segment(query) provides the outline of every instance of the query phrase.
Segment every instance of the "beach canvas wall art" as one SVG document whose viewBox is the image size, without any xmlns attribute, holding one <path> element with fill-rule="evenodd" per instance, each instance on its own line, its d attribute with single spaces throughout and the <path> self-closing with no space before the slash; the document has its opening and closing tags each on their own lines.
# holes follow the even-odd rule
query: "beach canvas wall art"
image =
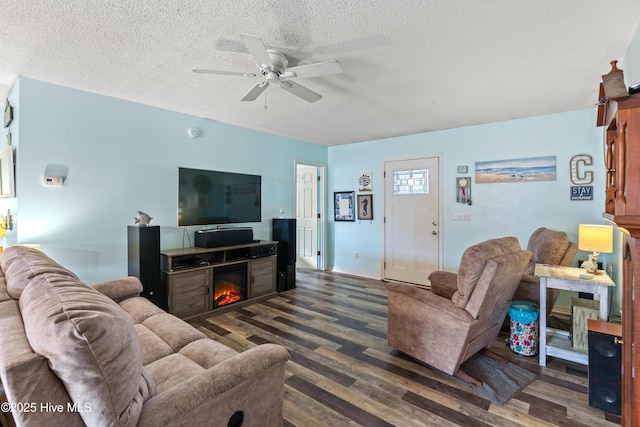
<svg viewBox="0 0 640 427">
<path fill-rule="evenodd" d="M 475 166 L 476 172 L 476 183 L 526 182 L 535 181 L 556 181 L 556 156 L 543 156 L 540 157 L 480 162 L 476 162 Z"/>
</svg>

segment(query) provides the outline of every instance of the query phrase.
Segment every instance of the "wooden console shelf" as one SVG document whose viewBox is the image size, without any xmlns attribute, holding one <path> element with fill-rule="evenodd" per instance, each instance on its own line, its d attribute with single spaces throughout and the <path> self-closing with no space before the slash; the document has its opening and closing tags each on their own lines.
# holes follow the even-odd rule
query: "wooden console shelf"
<svg viewBox="0 0 640 427">
<path fill-rule="evenodd" d="M 178 317 L 185 318 L 212 312 L 218 312 L 224 309 L 250 303 L 277 295 L 276 284 L 277 241 L 256 241 L 249 244 L 211 248 L 190 248 L 161 251 L 161 267 L 162 281 L 167 293 L 168 311 Z M 239 286 L 246 285 L 242 291 L 243 299 L 228 305 L 218 305 L 219 298 L 216 294 L 216 279 L 222 276 L 226 273 L 225 283 L 233 282 Z"/>
</svg>

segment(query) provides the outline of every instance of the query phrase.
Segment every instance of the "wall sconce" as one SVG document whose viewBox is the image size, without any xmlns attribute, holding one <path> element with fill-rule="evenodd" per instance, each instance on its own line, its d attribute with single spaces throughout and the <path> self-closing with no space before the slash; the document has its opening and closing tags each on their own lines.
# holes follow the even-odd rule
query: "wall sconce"
<svg viewBox="0 0 640 427">
<path fill-rule="evenodd" d="M 8 208 L 7 213 L 4 217 L 3 217 L 1 222 L 0 223 L 0 227 L 4 230 L 13 230 L 13 217 L 9 209 Z"/>
</svg>

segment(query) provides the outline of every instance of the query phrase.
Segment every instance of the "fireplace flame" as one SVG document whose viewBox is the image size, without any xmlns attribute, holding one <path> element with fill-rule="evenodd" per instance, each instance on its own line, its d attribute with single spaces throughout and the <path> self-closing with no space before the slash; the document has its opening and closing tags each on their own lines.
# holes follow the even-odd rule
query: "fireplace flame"
<svg viewBox="0 0 640 427">
<path fill-rule="evenodd" d="M 242 299 L 242 294 L 234 290 L 223 289 L 214 295 L 214 302 L 216 307 L 220 307 L 226 305 L 236 302 Z"/>
</svg>

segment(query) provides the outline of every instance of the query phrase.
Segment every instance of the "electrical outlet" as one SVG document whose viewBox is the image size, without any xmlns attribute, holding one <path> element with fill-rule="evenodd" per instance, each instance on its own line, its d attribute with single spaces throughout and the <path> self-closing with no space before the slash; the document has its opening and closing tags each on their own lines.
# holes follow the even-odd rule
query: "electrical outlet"
<svg viewBox="0 0 640 427">
<path fill-rule="evenodd" d="M 606 272 L 609 277 L 611 278 L 613 275 L 613 266 L 611 264 L 607 264 L 606 268 Z"/>
<path fill-rule="evenodd" d="M 471 214 L 468 212 L 456 212 L 452 213 L 452 220 L 455 221 L 470 221 L 471 219 Z"/>
<path fill-rule="evenodd" d="M 354 259 L 359 259 L 359 252 L 356 251 L 354 254 Z"/>
</svg>

